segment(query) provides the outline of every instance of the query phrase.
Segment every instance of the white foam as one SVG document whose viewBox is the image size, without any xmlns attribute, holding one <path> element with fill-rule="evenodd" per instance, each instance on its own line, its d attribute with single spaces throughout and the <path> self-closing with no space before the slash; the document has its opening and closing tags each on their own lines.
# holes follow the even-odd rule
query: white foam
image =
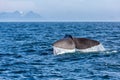
<svg viewBox="0 0 120 80">
<path fill-rule="evenodd" d="M 105 49 L 102 44 L 99 44 L 99 45 L 91 47 L 92 48 L 82 49 L 76 49 L 76 51 L 87 52 L 94 52 L 101 51 L 105 51 Z"/>
<path fill-rule="evenodd" d="M 108 50 L 104 53 L 108 54 L 117 53 L 119 51 L 115 50 L 110 51 L 112 50 Z"/>
<path fill-rule="evenodd" d="M 60 48 L 53 46 L 53 53 L 56 55 L 67 53 L 70 53 L 75 52 L 75 49 L 71 49 L 70 51 L 70 49 L 66 49 Z"/>
<path fill-rule="evenodd" d="M 91 47 L 92 48 L 82 49 L 73 49 L 69 50 L 71 49 L 66 49 L 60 48 L 53 46 L 53 53 L 56 55 L 67 53 L 72 53 L 76 51 L 85 52 L 94 52 L 101 51 L 105 51 L 105 49 L 102 44 L 99 44 L 99 45 Z"/>
</svg>

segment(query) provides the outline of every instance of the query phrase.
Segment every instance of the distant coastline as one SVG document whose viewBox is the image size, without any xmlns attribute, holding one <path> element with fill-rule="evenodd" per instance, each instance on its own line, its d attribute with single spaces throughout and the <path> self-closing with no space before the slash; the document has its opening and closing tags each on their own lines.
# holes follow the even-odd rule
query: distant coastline
<svg viewBox="0 0 120 80">
<path fill-rule="evenodd" d="M 72 19 L 74 20 L 66 19 L 56 19 L 52 18 L 54 19 L 50 18 L 44 17 L 37 13 L 32 11 L 24 12 L 19 11 L 16 11 L 12 12 L 0 12 L 0 22 L 120 22 L 120 20 L 111 20 L 105 19 L 106 20 L 98 19 L 100 20 L 91 19 L 86 20 L 88 19 Z"/>
<path fill-rule="evenodd" d="M 35 20 L 0 20 L 0 22 L 66 22 L 64 23 L 71 22 L 120 22 L 120 21 L 116 20 L 117 21 L 113 20 L 39 20 L 35 19 L 37 20 L 33 19 Z"/>
<path fill-rule="evenodd" d="M 30 11 L 26 13 L 18 11 L 13 11 L 15 12 L 0 12 L 0 21 L 22 21 L 35 20 L 39 20 L 41 17 L 39 14 L 32 11 Z"/>
</svg>

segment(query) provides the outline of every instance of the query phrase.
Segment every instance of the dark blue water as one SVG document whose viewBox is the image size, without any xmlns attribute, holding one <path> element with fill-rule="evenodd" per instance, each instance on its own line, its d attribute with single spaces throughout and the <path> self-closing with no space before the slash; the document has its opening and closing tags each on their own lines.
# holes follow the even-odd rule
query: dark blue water
<svg viewBox="0 0 120 80">
<path fill-rule="evenodd" d="M 55 22 L 51 23 L 0 23 L 0 80 L 120 80 L 120 23 L 95 23 L 97 22 L 91 23 L 81 23 L 60 23 Z M 105 52 L 87 53 L 82 53 L 78 52 L 71 54 L 66 54 L 55 56 L 52 51 L 52 43 L 59 39 L 63 38 L 65 34 L 70 34 L 77 37 L 83 37 L 92 39 L 100 41 L 104 46 L 107 50 Z"/>
</svg>

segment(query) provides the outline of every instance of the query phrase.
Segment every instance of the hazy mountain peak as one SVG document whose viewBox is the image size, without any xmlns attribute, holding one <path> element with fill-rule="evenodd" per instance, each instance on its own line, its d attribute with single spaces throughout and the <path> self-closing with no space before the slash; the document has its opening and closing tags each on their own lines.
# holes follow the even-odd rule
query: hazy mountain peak
<svg viewBox="0 0 120 80">
<path fill-rule="evenodd" d="M 14 13 L 19 13 L 17 14 L 21 13 L 18 11 L 14 11 Z"/>
<path fill-rule="evenodd" d="M 39 14 L 32 12 L 34 11 L 30 11 L 24 15 L 25 17 L 30 18 L 40 18 L 40 15 Z"/>
<path fill-rule="evenodd" d="M 41 18 L 40 15 L 32 11 L 30 11 L 26 13 L 18 11 L 13 11 L 15 12 L 1 12 L 0 15 L 0 20 L 17 20 L 15 19 L 20 20 L 27 20 L 27 19 L 29 20 L 32 19 L 30 20 L 35 19 L 40 19 Z"/>
</svg>

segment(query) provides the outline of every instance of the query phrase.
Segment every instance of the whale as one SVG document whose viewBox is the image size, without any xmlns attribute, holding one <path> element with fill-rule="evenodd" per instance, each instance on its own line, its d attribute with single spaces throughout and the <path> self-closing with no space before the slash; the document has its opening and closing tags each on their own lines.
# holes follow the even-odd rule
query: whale
<svg viewBox="0 0 120 80">
<path fill-rule="evenodd" d="M 105 49 L 102 44 L 98 41 L 86 38 L 77 38 L 70 35 L 64 35 L 66 36 L 62 39 L 58 40 L 57 41 L 53 43 L 53 54 L 57 55 L 67 53 L 72 53 L 77 51 L 84 52 L 94 52 L 101 51 L 105 51 Z"/>
</svg>

